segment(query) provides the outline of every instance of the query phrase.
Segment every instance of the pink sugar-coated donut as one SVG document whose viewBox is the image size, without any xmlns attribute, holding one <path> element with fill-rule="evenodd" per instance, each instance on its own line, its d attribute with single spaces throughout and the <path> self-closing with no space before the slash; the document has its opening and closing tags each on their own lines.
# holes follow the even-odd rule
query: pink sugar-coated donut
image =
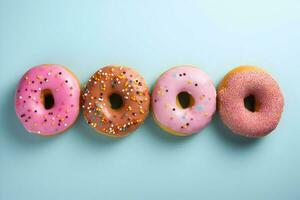
<svg viewBox="0 0 300 200">
<path fill-rule="evenodd" d="M 160 76 L 155 85 L 152 95 L 152 109 L 154 118 L 158 125 L 166 131 L 175 135 L 182 136 L 187 136 L 195 133 L 199 131 L 210 122 L 213 115 L 216 109 L 216 91 L 213 82 L 209 76 L 198 68 L 190 66 L 178 66 L 167 71 Z M 181 107 L 178 102 L 177 95 L 182 92 L 187 92 L 194 99 L 191 105 L 185 109 Z"/>
<path fill-rule="evenodd" d="M 76 120 L 80 109 L 80 87 L 77 79 L 69 70 L 62 66 L 54 64 L 44 64 L 32 68 L 24 74 L 20 81 L 16 91 L 15 100 L 15 110 L 18 117 L 26 130 L 30 132 L 45 136 L 50 136 L 64 131 L 71 127 Z M 45 107 L 45 94 L 52 95 L 54 101 L 52 107 Z"/>
<path fill-rule="evenodd" d="M 251 66 L 241 66 L 231 71 L 225 76 L 218 89 L 218 102 L 220 115 L 223 122 L 235 133 L 248 137 L 260 137 L 268 134 L 277 127 L 283 110 L 284 102 L 283 96 L 277 82 L 272 78 L 270 74 L 259 68 Z M 255 107 L 254 112 L 248 110 L 244 104 L 244 99 L 250 95 L 255 96 Z"/>
</svg>

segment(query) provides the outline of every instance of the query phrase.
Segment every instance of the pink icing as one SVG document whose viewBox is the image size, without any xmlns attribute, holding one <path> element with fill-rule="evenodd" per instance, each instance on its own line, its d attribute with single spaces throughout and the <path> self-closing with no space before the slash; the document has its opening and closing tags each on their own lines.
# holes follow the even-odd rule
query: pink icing
<svg viewBox="0 0 300 200">
<path fill-rule="evenodd" d="M 280 119 L 284 104 L 283 96 L 277 83 L 268 73 L 262 72 L 239 72 L 229 78 L 224 89 L 218 91 L 218 96 L 220 104 L 219 110 L 222 121 L 234 132 L 249 137 L 260 137 L 266 135 L 275 129 Z M 258 110 L 254 112 L 247 110 L 244 105 L 244 98 L 250 95 L 254 95 L 255 99 L 259 106 Z"/>
<path fill-rule="evenodd" d="M 15 100 L 15 110 L 18 117 L 27 131 L 47 136 L 48 135 L 53 135 L 57 133 L 62 132 L 69 128 L 75 121 L 79 113 L 80 91 L 80 87 L 76 78 L 65 68 L 59 65 L 52 64 L 46 65 L 47 64 L 34 67 L 27 71 L 20 81 L 16 91 Z M 54 105 L 51 109 L 46 109 L 43 104 L 41 98 L 41 92 L 46 89 L 51 91 L 54 98 Z"/>
<path fill-rule="evenodd" d="M 209 76 L 198 68 L 187 66 L 180 66 L 171 69 L 161 75 L 157 81 L 152 94 L 152 106 L 155 119 L 162 125 L 175 132 L 184 135 L 189 135 L 197 132 L 209 123 L 216 109 L 216 91 L 213 82 Z M 193 106 L 184 109 L 178 106 L 176 102 L 176 97 L 179 93 L 184 91 L 189 93 L 194 98 L 195 102 Z"/>
</svg>

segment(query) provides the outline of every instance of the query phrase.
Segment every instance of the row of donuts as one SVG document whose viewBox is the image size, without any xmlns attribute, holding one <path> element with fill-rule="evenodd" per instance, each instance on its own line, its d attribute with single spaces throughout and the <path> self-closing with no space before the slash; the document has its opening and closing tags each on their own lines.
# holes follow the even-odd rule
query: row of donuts
<svg viewBox="0 0 300 200">
<path fill-rule="evenodd" d="M 260 68 L 252 66 L 240 66 L 227 73 L 219 85 L 217 93 L 213 82 L 207 74 L 198 68 L 191 66 L 178 66 L 170 69 L 162 74 L 156 82 L 150 99 L 149 89 L 144 78 L 130 67 L 114 65 L 103 67 L 93 74 L 81 92 L 79 81 L 67 67 L 55 64 L 43 64 L 29 69 L 20 80 L 16 90 L 15 101 L 15 109 L 17 116 L 27 131 L 45 136 L 51 136 L 65 131 L 75 123 L 80 111 L 80 105 L 83 109 L 83 115 L 88 124 L 98 132 L 113 137 L 123 137 L 137 129 L 144 121 L 148 115 L 151 102 L 153 116 L 158 125 L 167 132 L 180 136 L 187 136 L 198 132 L 210 122 L 217 108 L 217 106 L 223 123 L 235 133 L 248 137 L 260 137 L 268 134 L 278 126 L 284 106 L 284 100 L 279 86 L 269 73 Z"/>
</svg>

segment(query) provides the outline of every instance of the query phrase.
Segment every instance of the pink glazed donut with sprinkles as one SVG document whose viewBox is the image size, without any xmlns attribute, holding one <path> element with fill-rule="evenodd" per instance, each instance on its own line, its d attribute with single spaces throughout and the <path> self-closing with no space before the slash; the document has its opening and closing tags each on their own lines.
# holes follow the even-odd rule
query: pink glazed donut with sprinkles
<svg viewBox="0 0 300 200">
<path fill-rule="evenodd" d="M 187 136 L 198 132 L 210 122 L 216 109 L 216 91 L 213 82 L 209 76 L 198 68 L 191 66 L 179 66 L 170 69 L 161 75 L 155 84 L 152 96 L 152 108 L 154 119 L 161 128 L 172 134 L 180 136 Z"/>
<path fill-rule="evenodd" d="M 44 136 L 51 136 L 65 131 L 73 125 L 77 118 L 80 110 L 80 89 L 79 82 L 77 79 L 69 70 L 62 66 L 54 64 L 44 64 L 32 68 L 26 72 L 19 82 L 16 92 L 15 99 L 15 110 L 18 117 L 26 130 L 29 132 L 35 133 Z"/>
</svg>

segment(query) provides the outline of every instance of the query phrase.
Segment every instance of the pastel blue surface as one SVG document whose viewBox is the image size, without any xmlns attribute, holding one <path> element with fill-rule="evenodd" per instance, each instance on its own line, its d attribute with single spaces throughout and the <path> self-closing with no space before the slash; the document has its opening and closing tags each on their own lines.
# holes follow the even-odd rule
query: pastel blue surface
<svg viewBox="0 0 300 200">
<path fill-rule="evenodd" d="M 0 199 L 4 200 L 101 199 L 163 199 L 273 199 L 300 199 L 300 135 L 299 120 L 300 26 L 300 4 L 298 0 L 272 1 L 253 0 L 249 1 L 230 0 L 226 1 L 208 0 L 204 1 L 190 0 L 163 1 L 159 0 L 145 1 L 134 0 L 114 1 L 95 0 L 77 1 L 60 0 L 34 1 L 0 0 L 0 89 L 1 93 L 0 134 Z M 111 139 L 96 133 L 85 123 L 81 116 L 72 129 L 56 137 L 44 138 L 26 132 L 15 116 L 13 95 L 18 80 L 30 67 L 41 63 L 58 63 L 68 66 L 78 77 L 81 82 L 85 83 L 93 72 L 101 67 L 112 63 L 122 64 L 134 67 L 144 76 L 148 84 L 152 87 L 156 79 L 162 72 L 175 65 L 186 64 L 196 65 L 208 73 L 217 84 L 230 69 L 242 64 L 250 64 L 265 67 L 278 81 L 285 96 L 285 109 L 279 126 L 272 134 L 262 139 L 247 139 L 235 136 L 223 125 L 216 114 L 213 120 L 201 133 L 191 137 L 181 138 L 169 135 L 156 126 L 151 117 L 133 134 L 123 139 Z"/>
</svg>

